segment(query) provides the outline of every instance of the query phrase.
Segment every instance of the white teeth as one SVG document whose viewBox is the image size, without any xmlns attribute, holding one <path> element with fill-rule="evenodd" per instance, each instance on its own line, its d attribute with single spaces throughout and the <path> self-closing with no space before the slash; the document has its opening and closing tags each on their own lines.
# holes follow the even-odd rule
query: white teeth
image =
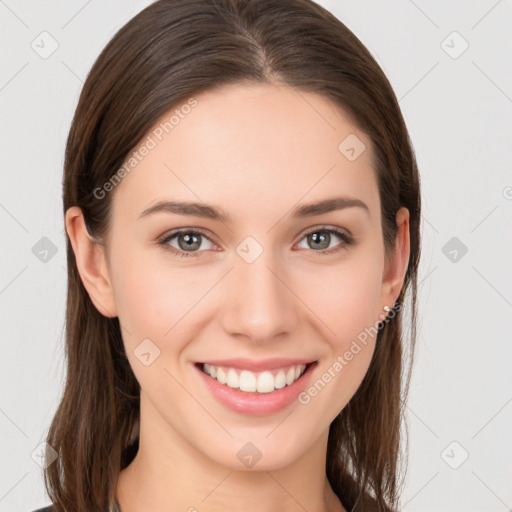
<svg viewBox="0 0 512 512">
<path fill-rule="evenodd" d="M 286 385 L 286 381 L 285 372 L 282 370 L 280 370 L 275 378 L 275 387 L 276 389 L 280 389 L 284 387 Z"/>
<path fill-rule="evenodd" d="M 275 387 L 274 384 L 275 380 L 273 376 L 270 371 L 265 371 L 259 375 L 257 381 L 257 391 L 261 393 L 266 393 L 274 391 Z"/>
<path fill-rule="evenodd" d="M 204 364 L 204 371 L 208 374 L 212 376 L 214 379 L 216 376 L 216 367 L 213 366 L 208 364 Z"/>
<path fill-rule="evenodd" d="M 286 384 L 289 385 L 295 380 L 295 368 L 293 367 L 291 367 L 288 371 L 286 375 Z"/>
<path fill-rule="evenodd" d="M 251 372 L 244 370 L 240 373 L 239 383 L 239 387 L 241 391 L 250 392 L 255 392 L 257 387 L 257 383 L 255 375 Z"/>
<path fill-rule="evenodd" d="M 239 388 L 239 378 L 237 372 L 233 369 L 229 369 L 227 375 L 227 380 L 226 384 L 230 387 L 234 389 Z"/>
<path fill-rule="evenodd" d="M 225 372 L 221 369 L 223 368 L 217 368 L 217 374 L 216 379 L 217 379 L 219 383 L 224 384 L 226 383 L 227 379 Z"/>
<path fill-rule="evenodd" d="M 228 387 L 246 392 L 250 392 L 269 393 L 277 389 L 281 389 L 287 385 L 290 385 L 304 373 L 306 365 L 298 365 L 290 367 L 286 370 L 282 369 L 276 372 L 266 371 L 256 374 L 247 370 L 238 371 L 232 368 L 217 367 L 207 364 L 203 364 L 203 371 L 222 384 L 226 384 Z"/>
</svg>

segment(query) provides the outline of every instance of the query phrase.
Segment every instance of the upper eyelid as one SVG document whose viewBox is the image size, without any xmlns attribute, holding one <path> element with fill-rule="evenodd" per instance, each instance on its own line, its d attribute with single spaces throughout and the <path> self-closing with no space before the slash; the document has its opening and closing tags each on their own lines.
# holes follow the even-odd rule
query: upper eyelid
<svg viewBox="0 0 512 512">
<path fill-rule="evenodd" d="M 306 236 L 308 234 L 318 231 L 339 231 L 346 234 L 348 236 L 352 236 L 351 232 L 345 228 L 340 227 L 336 226 L 326 225 L 322 225 L 306 229 L 307 230 L 303 231 L 302 236 Z"/>
</svg>

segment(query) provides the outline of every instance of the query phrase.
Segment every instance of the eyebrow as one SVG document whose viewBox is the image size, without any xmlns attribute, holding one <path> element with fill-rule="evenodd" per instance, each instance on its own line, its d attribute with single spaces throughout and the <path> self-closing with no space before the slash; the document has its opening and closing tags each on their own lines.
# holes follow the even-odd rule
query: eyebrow
<svg viewBox="0 0 512 512">
<path fill-rule="evenodd" d="M 139 215 L 139 219 L 157 213 L 167 213 L 192 216 L 217 220 L 224 222 L 231 222 L 231 217 L 219 207 L 203 203 L 191 202 L 161 201 L 146 209 Z M 294 209 L 292 213 L 292 217 L 297 218 L 306 218 L 352 207 L 359 207 L 369 213 L 369 209 L 367 205 L 359 199 L 350 197 L 335 197 L 313 203 L 302 205 Z"/>
</svg>

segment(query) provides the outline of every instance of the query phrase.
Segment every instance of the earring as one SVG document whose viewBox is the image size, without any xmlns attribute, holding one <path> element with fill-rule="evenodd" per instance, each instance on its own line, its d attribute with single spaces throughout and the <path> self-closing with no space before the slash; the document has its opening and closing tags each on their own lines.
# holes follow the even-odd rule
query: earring
<svg viewBox="0 0 512 512">
<path fill-rule="evenodd" d="M 381 313 L 379 316 L 381 320 L 384 320 L 387 316 L 391 309 L 389 306 L 385 305 L 384 304 L 383 308 L 386 313 Z"/>
</svg>

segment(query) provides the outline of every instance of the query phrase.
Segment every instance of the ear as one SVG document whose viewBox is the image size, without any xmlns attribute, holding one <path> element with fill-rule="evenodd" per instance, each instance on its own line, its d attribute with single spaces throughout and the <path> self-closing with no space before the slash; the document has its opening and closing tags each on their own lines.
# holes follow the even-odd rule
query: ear
<svg viewBox="0 0 512 512">
<path fill-rule="evenodd" d="M 81 208 L 74 206 L 66 210 L 65 219 L 66 229 L 72 246 L 79 274 L 84 285 L 94 305 L 103 316 L 110 317 L 117 317 L 117 311 L 112 287 L 109 276 L 104 247 L 97 242 L 93 241 L 87 231 Z"/>
<path fill-rule="evenodd" d="M 410 253 L 409 212 L 407 208 L 403 207 L 398 210 L 396 215 L 397 233 L 393 252 L 386 260 L 381 290 L 381 307 L 388 305 L 391 309 L 396 301 L 402 288 L 409 261 Z"/>
</svg>

